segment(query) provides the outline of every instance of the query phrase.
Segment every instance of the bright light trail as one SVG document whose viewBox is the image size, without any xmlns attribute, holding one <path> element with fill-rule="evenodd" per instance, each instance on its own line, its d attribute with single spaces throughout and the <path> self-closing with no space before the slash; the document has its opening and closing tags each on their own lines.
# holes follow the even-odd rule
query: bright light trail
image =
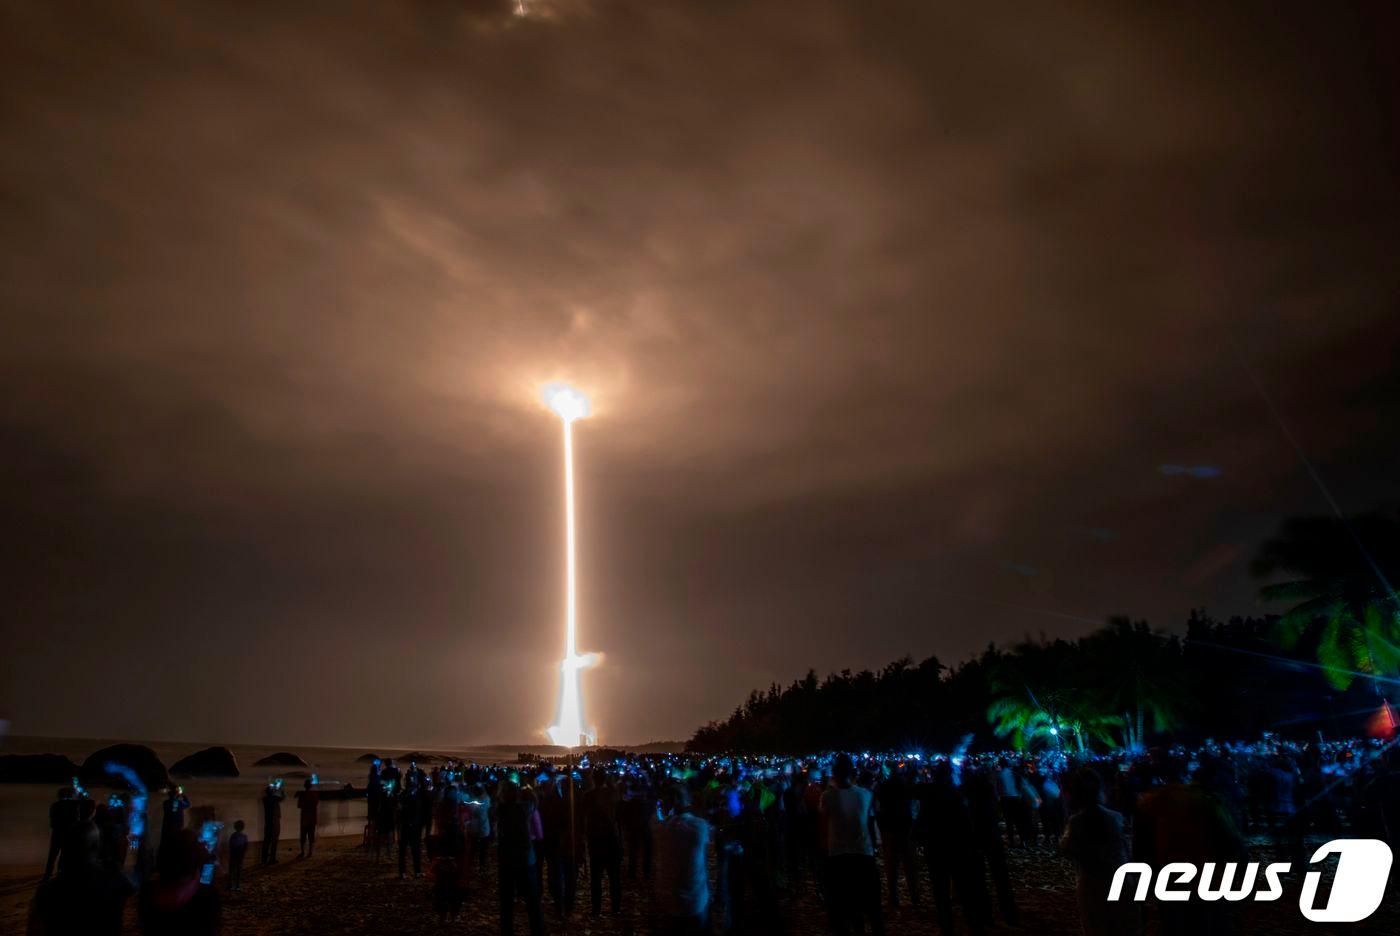
<svg viewBox="0 0 1400 936">
<path fill-rule="evenodd" d="M 564 658 L 560 663 L 561 679 L 556 722 L 546 732 L 554 744 L 572 748 L 579 744 L 596 744 L 596 731 L 585 726 L 579 672 L 597 662 L 596 654 L 578 655 L 577 650 L 575 514 L 573 463 L 572 424 L 589 414 L 589 402 L 583 394 L 568 385 L 554 384 L 545 388 L 544 398 L 546 403 L 561 419 L 563 425 L 566 532 L 566 641 Z"/>
</svg>

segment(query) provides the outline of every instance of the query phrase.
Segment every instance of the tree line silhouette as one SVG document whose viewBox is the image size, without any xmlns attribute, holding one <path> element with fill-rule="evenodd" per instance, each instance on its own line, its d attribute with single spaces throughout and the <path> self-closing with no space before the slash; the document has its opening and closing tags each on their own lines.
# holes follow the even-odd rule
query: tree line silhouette
<svg viewBox="0 0 1400 936">
<path fill-rule="evenodd" d="M 828 749 L 949 751 L 969 742 L 974 749 L 1056 747 L 1068 750 L 1098 750 L 1181 741 L 1251 739 L 1267 732 L 1293 737 L 1338 736 L 1375 730 L 1400 667 L 1400 606 L 1392 584 L 1400 575 L 1400 518 L 1391 510 L 1348 519 L 1308 517 L 1289 520 L 1260 548 L 1252 571 L 1271 580 L 1260 592 L 1263 599 L 1294 604 L 1282 614 L 1217 620 L 1201 610 L 1191 612 L 1181 636 L 1123 617 L 1110 618 L 1104 627 L 1078 639 L 1035 637 L 1004 647 L 991 644 L 977 656 L 949 668 L 937 658 L 896 660 L 877 672 L 845 670 L 819 678 L 814 670 L 788 685 L 753 691 L 729 718 L 700 727 L 689 743 L 689 750 L 798 753 Z"/>
</svg>

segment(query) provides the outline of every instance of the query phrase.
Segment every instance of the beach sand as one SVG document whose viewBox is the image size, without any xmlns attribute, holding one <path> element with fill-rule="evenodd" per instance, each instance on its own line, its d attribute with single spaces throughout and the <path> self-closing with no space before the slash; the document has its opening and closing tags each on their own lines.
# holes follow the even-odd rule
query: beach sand
<svg viewBox="0 0 1400 936">
<path fill-rule="evenodd" d="M 451 933 L 482 934 L 499 932 L 494 866 L 476 879 L 459 924 L 440 924 L 432 914 L 430 879 L 400 881 L 395 862 L 371 863 L 357 836 L 324 838 L 312 859 L 297 860 L 295 842 L 283 841 L 280 864 L 272 868 L 248 867 L 242 892 L 224 895 L 224 933 L 252 936 L 284 936 L 392 932 L 399 936 Z M 1044 851 L 1012 852 L 1009 858 L 1021 913 L 1021 929 L 999 931 L 1052 936 L 1077 936 L 1079 931 L 1072 873 L 1067 864 Z M 587 879 L 581 877 L 580 902 L 567 930 L 553 917 L 551 904 L 545 902 L 547 932 L 610 936 L 645 933 L 645 884 L 628 882 L 624 889 L 625 914 L 589 921 Z M 1279 902 L 1246 904 L 1240 911 L 1247 914 L 1243 934 L 1315 934 L 1321 930 L 1298 913 L 1296 883 Z M 39 866 L 0 870 L 0 933 L 22 933 Z M 886 910 L 887 933 L 932 936 L 938 932 L 926 902 L 923 908 L 911 908 L 906 900 L 902 910 Z M 824 910 L 809 892 L 786 911 L 790 934 L 820 934 L 828 932 Z M 1400 908 L 1393 900 L 1369 920 L 1348 929 L 1357 933 L 1400 933 Z M 137 934 L 134 899 L 128 909 L 127 933 Z M 516 911 L 516 933 L 528 932 L 522 904 Z"/>
</svg>

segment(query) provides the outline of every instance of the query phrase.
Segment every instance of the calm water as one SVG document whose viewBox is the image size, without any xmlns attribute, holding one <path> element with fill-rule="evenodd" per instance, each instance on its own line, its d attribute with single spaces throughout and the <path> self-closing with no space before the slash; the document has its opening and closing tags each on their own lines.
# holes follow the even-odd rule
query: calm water
<svg viewBox="0 0 1400 936">
<path fill-rule="evenodd" d="M 268 780 L 302 768 L 254 767 L 254 762 L 276 751 L 287 750 L 300 756 L 310 766 L 304 770 L 316 773 L 323 789 L 335 789 L 348 782 L 364 789 L 369 766 L 356 760 L 365 749 L 225 745 L 236 757 L 241 774 L 240 778 L 180 778 L 193 807 L 212 807 L 216 819 L 231 827 L 235 820 L 244 819 L 250 839 L 262 839 L 261 809 L 258 800 Z M 48 849 L 48 806 L 55 798 L 56 784 L 0 784 L 0 865 L 42 865 Z M 5 740 L 1 754 L 62 753 L 79 765 L 91 753 L 116 741 L 93 739 L 58 739 L 12 736 Z M 365 806 L 364 800 L 325 802 L 319 811 L 321 835 L 358 834 L 364 826 Z M 489 748 L 429 751 L 479 762 L 513 762 L 517 752 L 531 747 L 494 746 Z M 137 742 L 152 748 L 168 768 L 180 758 L 212 745 L 208 743 Z M 284 803 L 281 836 L 296 838 L 297 820 L 292 792 L 302 784 L 299 779 L 287 779 L 288 800 Z M 151 828 L 158 833 L 161 792 L 153 791 L 147 814 L 156 820 Z M 387 748 L 379 753 L 394 756 L 401 752 Z"/>
</svg>

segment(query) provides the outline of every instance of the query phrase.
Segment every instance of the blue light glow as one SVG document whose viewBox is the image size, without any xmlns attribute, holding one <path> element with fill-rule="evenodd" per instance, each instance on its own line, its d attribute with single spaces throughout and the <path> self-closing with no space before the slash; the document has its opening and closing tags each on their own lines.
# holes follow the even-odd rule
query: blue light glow
<svg viewBox="0 0 1400 936">
<path fill-rule="evenodd" d="M 130 847 L 133 851 L 138 848 L 144 834 L 145 814 L 147 799 L 147 790 L 144 784 L 134 770 L 126 765 L 113 761 L 107 761 L 103 767 L 104 772 L 122 777 L 133 791 L 131 802 L 131 812 L 129 822 L 129 837 Z"/>
</svg>

